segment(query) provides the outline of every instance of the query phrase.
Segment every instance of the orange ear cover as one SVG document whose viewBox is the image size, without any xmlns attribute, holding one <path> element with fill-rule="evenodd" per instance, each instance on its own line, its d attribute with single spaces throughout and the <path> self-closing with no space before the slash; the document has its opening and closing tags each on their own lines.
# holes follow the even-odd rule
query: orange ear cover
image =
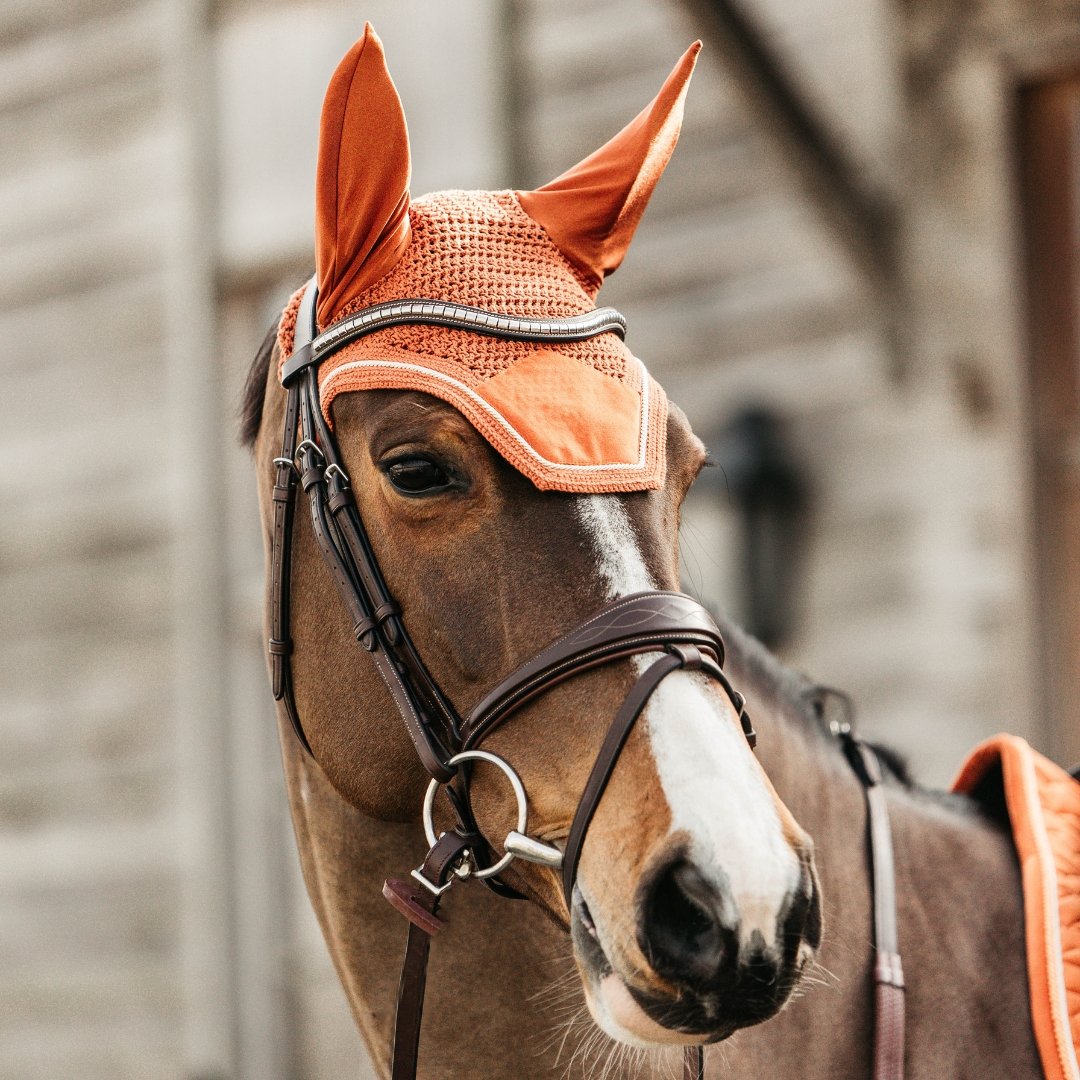
<svg viewBox="0 0 1080 1080">
<path fill-rule="evenodd" d="M 382 44 L 369 22 L 361 39 L 350 49 L 333 74 L 324 101 L 321 119 L 316 185 L 316 255 L 319 289 L 317 321 L 324 328 L 351 298 L 379 280 L 396 265 L 409 242 L 409 201 L 410 155 L 407 129 L 401 102 L 387 68 Z"/>
<path fill-rule="evenodd" d="M 605 277 L 620 265 L 649 199 L 674 150 L 681 126 L 685 96 L 701 45 L 699 40 L 686 51 L 651 104 L 604 146 L 548 184 L 533 191 L 516 193 L 527 214 L 542 226 L 556 246 L 586 277 L 597 290 Z"/>
</svg>

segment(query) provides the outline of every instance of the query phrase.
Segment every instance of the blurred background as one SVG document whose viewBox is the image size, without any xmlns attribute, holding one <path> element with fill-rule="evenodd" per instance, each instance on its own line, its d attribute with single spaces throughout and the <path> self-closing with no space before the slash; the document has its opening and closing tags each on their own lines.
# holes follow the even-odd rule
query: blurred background
<svg viewBox="0 0 1080 1080">
<path fill-rule="evenodd" d="M 1080 426 L 1077 206 L 1080 195 L 1080 5 L 1053 0 L 452 0 L 0 0 L 0 360 L 6 404 L 0 438 L 0 1072 L 1 1080 L 332 1080 L 359 1075 L 360 1046 L 297 877 L 262 649 L 262 553 L 251 464 L 235 440 L 238 388 L 266 328 L 312 265 L 313 164 L 321 96 L 333 67 L 370 18 L 381 35 L 410 120 L 416 193 L 443 187 L 537 186 L 600 145 L 646 103 L 690 40 L 705 39 L 680 145 L 627 261 L 602 294 L 630 318 L 630 340 L 721 461 L 692 494 L 683 539 L 687 586 L 755 630 L 791 663 L 855 694 L 864 730 L 901 748 L 925 782 L 945 784 L 968 747 L 999 728 L 1018 732 L 1066 764 L 1080 759 Z"/>
</svg>

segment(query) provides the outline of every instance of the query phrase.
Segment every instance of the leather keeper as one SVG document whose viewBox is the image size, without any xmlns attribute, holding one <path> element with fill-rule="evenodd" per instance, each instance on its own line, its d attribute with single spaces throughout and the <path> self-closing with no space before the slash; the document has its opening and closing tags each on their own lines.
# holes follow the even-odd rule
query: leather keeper
<svg viewBox="0 0 1080 1080">
<path fill-rule="evenodd" d="M 328 497 L 327 504 L 328 508 L 332 514 L 336 514 L 341 509 L 355 504 L 355 500 L 351 489 L 344 488 L 333 493 Z"/>
<path fill-rule="evenodd" d="M 757 741 L 757 734 L 749 714 L 744 707 L 740 712 L 739 718 L 744 735 L 751 749 L 756 751 Z"/>
<path fill-rule="evenodd" d="M 375 619 L 370 617 L 366 617 L 356 622 L 353 628 L 353 631 L 356 638 L 365 649 L 370 652 L 375 651 L 377 644 L 377 640 L 374 633 L 377 623 Z"/>
<path fill-rule="evenodd" d="M 700 651 L 696 646 L 687 644 L 671 646 L 669 651 L 681 659 L 683 669 L 688 670 L 699 670 L 702 666 L 702 655 Z"/>
<path fill-rule="evenodd" d="M 875 961 L 875 981 L 879 984 L 891 986 L 904 990 L 905 984 L 900 954 L 889 952 L 878 952 Z"/>
<path fill-rule="evenodd" d="M 323 479 L 324 471 L 322 465 L 313 464 L 305 468 L 300 475 L 300 482 L 304 491 L 307 492 L 314 486 L 321 483 Z"/>
<path fill-rule="evenodd" d="M 400 609 L 394 601 L 390 600 L 378 605 L 373 613 L 373 617 L 377 623 L 381 624 L 391 617 L 400 615 Z"/>
<path fill-rule="evenodd" d="M 281 382 L 283 387 L 288 387 L 295 377 L 314 361 L 311 341 L 292 351 L 283 367 Z"/>
<path fill-rule="evenodd" d="M 273 697 L 275 701 L 280 701 L 284 697 L 285 691 L 285 670 L 284 655 L 271 653 L 272 681 L 272 687 Z"/>
</svg>

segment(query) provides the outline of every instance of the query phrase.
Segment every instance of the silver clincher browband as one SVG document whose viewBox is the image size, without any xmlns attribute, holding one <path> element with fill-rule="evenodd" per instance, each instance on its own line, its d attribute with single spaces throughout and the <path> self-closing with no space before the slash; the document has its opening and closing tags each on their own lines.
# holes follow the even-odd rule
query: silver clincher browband
<svg viewBox="0 0 1080 1080">
<path fill-rule="evenodd" d="M 287 385 L 304 368 L 320 362 L 342 347 L 368 334 L 398 325 L 430 325 L 482 334 L 508 340 L 536 342 L 572 342 L 585 340 L 610 332 L 624 339 L 627 325 L 624 316 L 613 308 L 605 307 L 565 318 L 532 318 L 492 312 L 456 303 L 426 299 L 409 299 L 387 302 L 367 307 L 333 324 L 305 345 L 299 344 L 282 368 L 280 377 L 283 385 Z M 305 300 L 315 292 L 312 282 L 305 296 Z"/>
</svg>

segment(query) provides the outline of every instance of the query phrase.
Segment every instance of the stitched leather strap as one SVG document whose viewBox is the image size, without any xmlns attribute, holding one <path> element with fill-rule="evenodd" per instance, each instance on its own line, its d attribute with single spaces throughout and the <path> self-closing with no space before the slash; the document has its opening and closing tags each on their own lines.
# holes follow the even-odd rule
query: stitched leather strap
<svg viewBox="0 0 1080 1080">
<path fill-rule="evenodd" d="M 653 591 L 620 598 L 606 605 L 595 614 L 507 676 L 470 711 L 463 724 L 464 746 L 468 749 L 529 701 L 561 682 L 585 671 L 620 658 L 677 644 L 694 645 L 713 657 L 718 667 L 723 663 L 724 647 L 720 632 L 708 612 L 692 598 L 678 593 Z M 724 677 L 725 688 L 731 686 Z"/>
<path fill-rule="evenodd" d="M 356 636 L 373 657 L 377 669 L 405 723 L 421 761 L 430 774 L 445 782 L 455 774 L 444 763 L 451 753 L 445 742 L 456 740 L 457 718 L 419 657 L 400 620 L 398 610 L 388 592 L 360 520 L 335 443 L 319 408 L 316 367 L 308 367 L 287 389 L 286 416 L 274 492 L 275 514 L 271 567 L 272 636 L 269 645 L 275 697 L 282 700 L 296 734 L 309 753 L 311 748 L 297 710 L 292 689 L 289 630 L 289 587 L 292 521 L 297 482 L 307 495 L 314 536 L 348 612 Z M 298 314 L 295 349 L 308 352 L 315 330 L 314 318 L 316 290 L 312 282 L 304 293 Z"/>
<path fill-rule="evenodd" d="M 564 897 L 568 910 L 571 908 L 573 888 L 584 839 L 622 749 L 650 695 L 664 677 L 682 666 L 682 660 L 678 655 L 668 654 L 655 661 L 638 679 L 613 721 L 593 765 L 571 825 L 564 853 L 562 876 Z"/>
<path fill-rule="evenodd" d="M 618 712 L 606 736 L 590 773 L 569 831 L 563 862 L 563 890 L 567 908 L 571 909 L 572 893 L 578 864 L 587 832 L 625 743 L 652 693 L 666 676 L 679 669 L 703 670 L 726 685 L 726 679 L 718 665 L 693 647 L 676 647 L 657 660 L 642 673 Z M 732 700 L 740 710 L 740 715 L 745 715 L 740 695 L 735 695 Z"/>
<path fill-rule="evenodd" d="M 287 395 L 280 455 L 275 462 L 275 481 L 272 493 L 274 508 L 271 567 L 271 634 L 268 644 L 274 700 L 282 701 L 295 734 L 307 752 L 311 750 L 296 708 L 292 687 L 290 655 L 292 650 L 290 626 L 291 543 L 296 495 L 297 473 L 294 463 L 300 407 L 300 391 L 291 387 Z M 315 302 L 314 290 L 309 288 L 301 303 L 298 319 L 312 322 Z"/>
<path fill-rule="evenodd" d="M 895 860 L 881 763 L 873 749 L 844 727 L 839 732 L 847 755 L 863 785 L 868 809 L 868 828 L 874 912 L 874 932 L 875 1030 L 873 1068 L 873 1080 L 904 1080 L 904 1067 L 906 1012 L 903 969 L 899 949 L 896 901 Z"/>
<path fill-rule="evenodd" d="M 411 917 L 399 985 L 392 1059 L 392 1080 L 413 1080 L 416 1074 L 426 985 L 426 975 L 432 934 Z M 440 888 L 447 883 L 454 864 L 467 847 L 467 841 L 455 832 L 445 833 L 429 852 L 419 872 L 433 885 Z M 413 887 L 408 899 L 436 919 L 441 897 L 411 878 Z"/>
<path fill-rule="evenodd" d="M 394 326 L 406 324 L 434 325 L 518 341 L 570 342 L 583 340 L 610 332 L 625 338 L 626 320 L 617 310 L 607 307 L 565 318 L 538 319 L 491 312 L 461 304 L 420 298 L 387 302 L 366 308 L 339 321 L 312 340 L 309 348 L 297 347 L 282 367 L 281 380 L 285 386 L 301 371 L 310 365 L 317 365 L 329 355 L 361 337 Z"/>
</svg>

